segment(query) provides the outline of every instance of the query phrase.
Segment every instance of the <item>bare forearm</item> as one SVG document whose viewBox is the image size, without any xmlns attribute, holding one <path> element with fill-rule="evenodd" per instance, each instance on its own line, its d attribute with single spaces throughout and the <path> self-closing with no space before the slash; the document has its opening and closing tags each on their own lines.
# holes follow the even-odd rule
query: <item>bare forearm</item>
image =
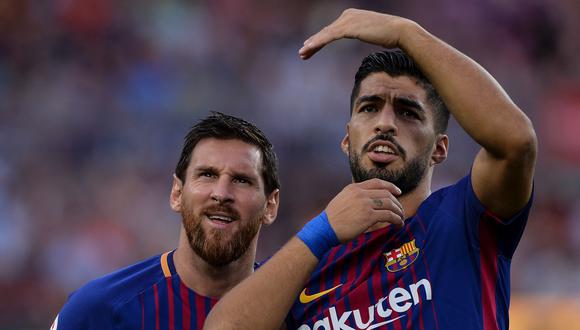
<svg viewBox="0 0 580 330">
<path fill-rule="evenodd" d="M 405 52 L 411 56 L 434 86 L 455 118 L 471 137 L 495 157 L 500 158 L 508 158 L 512 154 L 528 148 L 530 143 L 535 143 L 535 135 L 530 121 L 525 115 L 513 102 L 495 79 L 476 62 L 423 29 L 414 22 L 406 21 L 399 40 L 399 45 Z"/>
<path fill-rule="evenodd" d="M 474 162 L 472 169 L 472 179 L 474 191 L 482 203 L 490 210 L 502 217 L 509 217 L 526 204 L 531 193 L 533 173 L 537 149 L 537 142 L 533 127 L 529 119 L 512 101 L 496 80 L 476 62 L 432 35 L 413 22 L 408 21 L 402 31 L 399 45 L 418 65 L 439 93 L 451 113 L 468 134 L 483 147 Z"/>
<path fill-rule="evenodd" d="M 352 240 L 378 222 L 387 222 L 398 225 L 402 225 L 403 209 L 396 197 L 402 192 L 392 183 L 377 179 L 372 179 L 359 183 L 354 183 L 347 186 L 330 202 L 324 212 L 310 221 L 307 225 L 255 273 L 236 286 L 221 299 L 208 316 L 204 329 L 278 329 L 282 324 L 296 298 L 304 287 L 308 279 L 318 264 L 320 258 L 333 246 Z M 371 203 L 371 199 L 384 201 L 384 203 Z"/>
<path fill-rule="evenodd" d="M 204 329 L 278 329 L 282 324 L 295 299 L 299 294 L 310 275 L 318 263 L 317 259 L 302 241 L 294 237 L 277 253 L 254 274 L 245 280 L 225 295 L 212 310 L 205 323 Z"/>
</svg>

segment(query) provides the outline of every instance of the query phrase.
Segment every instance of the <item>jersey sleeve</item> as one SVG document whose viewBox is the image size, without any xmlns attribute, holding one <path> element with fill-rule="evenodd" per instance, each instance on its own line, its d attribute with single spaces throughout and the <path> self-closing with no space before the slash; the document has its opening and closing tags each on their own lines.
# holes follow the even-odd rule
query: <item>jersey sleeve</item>
<svg viewBox="0 0 580 330">
<path fill-rule="evenodd" d="M 86 329 L 90 330 L 105 329 L 113 329 L 114 327 L 112 320 L 112 312 L 107 302 L 105 294 L 94 283 L 89 283 L 88 285 L 80 289 L 71 295 L 57 316 L 51 329 L 58 330 Z"/>
<path fill-rule="evenodd" d="M 492 236 L 497 245 L 498 253 L 507 258 L 511 259 L 522 236 L 526 225 L 534 196 L 533 192 L 525 206 L 509 218 L 502 218 L 487 209 L 476 196 L 473 187 L 470 174 L 458 183 L 459 190 L 463 192 L 464 200 L 464 208 L 466 225 L 471 236 L 478 245 L 481 245 L 481 241 L 486 236 Z"/>
</svg>

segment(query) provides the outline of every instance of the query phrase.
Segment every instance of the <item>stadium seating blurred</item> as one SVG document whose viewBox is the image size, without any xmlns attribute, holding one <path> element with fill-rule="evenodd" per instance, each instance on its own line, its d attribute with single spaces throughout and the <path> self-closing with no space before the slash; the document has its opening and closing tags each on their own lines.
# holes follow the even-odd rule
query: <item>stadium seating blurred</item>
<svg viewBox="0 0 580 330">
<path fill-rule="evenodd" d="M 0 266 L 0 329 L 46 329 L 70 293 L 88 280 L 144 258 L 174 248 L 180 219 L 167 207 L 171 176 L 179 155 L 183 135 L 194 120 L 214 110 L 241 116 L 257 123 L 271 137 L 280 158 L 282 208 L 277 222 L 262 233 L 258 258 L 268 257 L 349 181 L 348 163 L 338 147 L 348 115 L 350 87 L 361 57 L 378 48 L 346 40 L 332 45 L 306 63 L 296 56 L 302 41 L 351 5 L 410 17 L 481 63 L 498 79 L 515 101 L 533 120 L 541 143 L 535 186 L 536 200 L 526 233 L 514 258 L 512 270 L 512 329 L 580 329 L 580 138 L 580 56 L 580 2 L 564 0 L 520 0 L 346 1 L 342 0 L 304 1 L 214 0 L 210 1 L 4 0 L 0 2 Z M 437 188 L 465 175 L 478 148 L 453 121 L 450 126 L 450 159 L 436 171 L 434 182 Z"/>
</svg>

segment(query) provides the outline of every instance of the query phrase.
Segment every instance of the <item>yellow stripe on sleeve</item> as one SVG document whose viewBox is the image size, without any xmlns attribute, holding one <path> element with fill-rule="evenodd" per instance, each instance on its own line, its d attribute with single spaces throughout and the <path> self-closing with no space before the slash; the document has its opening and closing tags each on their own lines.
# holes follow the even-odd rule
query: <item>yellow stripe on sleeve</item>
<svg viewBox="0 0 580 330">
<path fill-rule="evenodd" d="M 161 258 L 161 265 L 163 272 L 163 273 L 166 278 L 171 277 L 171 274 L 169 268 L 167 259 L 170 252 L 165 252 L 167 253 L 162 254 L 160 260 Z"/>
</svg>

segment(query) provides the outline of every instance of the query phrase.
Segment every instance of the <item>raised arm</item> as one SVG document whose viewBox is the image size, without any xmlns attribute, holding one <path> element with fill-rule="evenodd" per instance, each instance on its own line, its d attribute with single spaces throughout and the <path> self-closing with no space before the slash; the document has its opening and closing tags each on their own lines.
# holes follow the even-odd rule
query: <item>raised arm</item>
<svg viewBox="0 0 580 330">
<path fill-rule="evenodd" d="M 378 179 L 373 179 L 360 183 L 347 185 L 327 206 L 326 213 L 331 232 L 325 232 L 325 228 L 319 225 L 319 216 L 304 227 L 311 229 L 314 222 L 314 230 L 302 231 L 294 237 L 278 252 L 252 275 L 228 292 L 214 307 L 205 322 L 204 329 L 276 329 L 282 326 L 290 308 L 319 262 L 317 254 L 323 253 L 321 247 L 329 247 L 328 242 L 316 240 L 330 233 L 341 242 L 349 241 L 365 231 L 377 222 L 387 222 L 402 226 L 403 210 L 395 196 L 400 194 L 400 190 L 392 184 Z"/>
<path fill-rule="evenodd" d="M 302 59 L 307 59 L 328 43 L 343 38 L 352 38 L 389 48 L 398 47 L 405 51 L 415 61 L 443 99 L 449 110 L 463 128 L 482 148 L 476 157 L 472 170 L 472 179 L 474 191 L 480 200 L 488 209 L 501 217 L 506 218 L 512 215 L 524 206 L 530 197 L 537 147 L 535 132 L 529 119 L 512 101 L 495 79 L 476 62 L 423 29 L 416 23 L 404 18 L 362 10 L 348 9 L 335 21 L 307 40 L 299 52 Z"/>
</svg>

